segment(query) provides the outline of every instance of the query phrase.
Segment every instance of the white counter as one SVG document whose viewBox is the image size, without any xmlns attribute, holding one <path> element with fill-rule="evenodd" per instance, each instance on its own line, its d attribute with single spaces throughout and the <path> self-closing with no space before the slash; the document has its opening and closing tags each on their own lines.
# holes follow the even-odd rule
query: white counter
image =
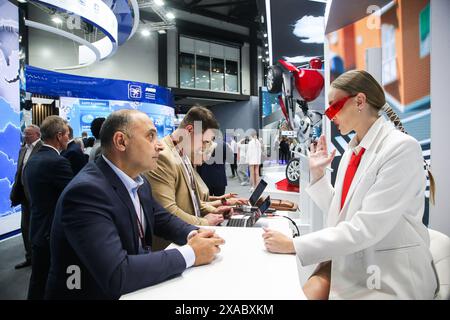
<svg viewBox="0 0 450 320">
<path fill-rule="evenodd" d="M 216 232 L 226 241 L 216 259 L 210 265 L 189 268 L 181 275 L 175 278 L 153 286 L 122 296 L 121 299 L 137 299 L 178 300 L 183 299 L 204 300 L 208 299 L 217 300 L 260 300 L 264 299 L 271 300 L 288 300 L 305 299 L 301 288 L 295 255 L 273 254 L 266 251 L 262 237 L 263 230 L 259 228 L 246 228 L 216 227 Z M 270 226 L 282 231 L 286 227 L 285 223 L 279 222 L 278 227 L 271 222 Z"/>
</svg>

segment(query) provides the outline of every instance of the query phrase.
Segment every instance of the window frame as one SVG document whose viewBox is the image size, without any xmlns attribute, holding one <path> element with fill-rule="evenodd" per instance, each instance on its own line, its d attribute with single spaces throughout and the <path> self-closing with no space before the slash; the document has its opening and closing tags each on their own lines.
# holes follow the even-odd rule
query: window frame
<svg viewBox="0 0 450 320">
<path fill-rule="evenodd" d="M 388 85 L 398 80 L 397 56 L 396 43 L 396 31 L 394 25 L 388 24 L 382 24 L 381 28 L 382 48 L 382 82 L 383 86 Z"/>
<path fill-rule="evenodd" d="M 235 46 L 224 44 L 219 42 L 215 42 L 204 39 L 178 34 L 178 50 L 177 57 L 178 55 L 177 63 L 178 61 L 177 72 L 177 80 L 178 88 L 204 91 L 220 93 L 237 94 L 241 94 L 242 87 L 241 84 L 241 56 L 242 54 L 240 46 Z M 187 87 L 182 85 L 180 77 L 180 57 L 182 53 L 193 54 L 194 56 L 194 87 Z M 210 64 L 209 73 L 209 89 L 197 88 L 197 55 L 209 57 Z M 223 60 L 223 90 L 212 90 L 212 78 L 213 74 L 212 69 L 212 59 L 216 59 Z M 226 91 L 226 61 L 231 61 L 237 63 L 237 91 Z M 208 55 L 202 54 L 197 54 L 196 45 L 196 41 L 206 42 L 212 44 L 223 46 L 224 53 L 222 57 L 218 57 L 217 55 L 212 54 L 210 49 Z M 194 46 L 192 52 L 186 50 L 186 51 L 181 48 L 182 38 L 194 40 Z M 237 51 L 237 57 L 233 58 L 228 58 L 225 53 L 225 48 L 229 48 Z"/>
</svg>

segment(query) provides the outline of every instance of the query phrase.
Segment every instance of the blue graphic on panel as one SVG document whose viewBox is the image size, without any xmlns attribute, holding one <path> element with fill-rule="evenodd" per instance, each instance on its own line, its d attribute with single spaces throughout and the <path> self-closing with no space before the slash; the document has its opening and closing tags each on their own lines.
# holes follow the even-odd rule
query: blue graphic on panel
<svg viewBox="0 0 450 320">
<path fill-rule="evenodd" d="M 125 43 L 131 33 L 134 19 L 129 5 L 127 0 L 103 0 L 103 2 L 107 4 L 113 11 L 117 19 L 118 23 L 118 44 L 121 45 Z"/>
<path fill-rule="evenodd" d="M 52 96 L 86 98 L 93 99 L 126 101 L 130 100 L 135 102 L 159 104 L 174 107 L 173 95 L 169 89 L 152 84 L 130 81 L 109 79 L 103 78 L 87 77 L 65 74 L 42 69 L 26 65 L 26 84 L 27 92 Z"/>
<path fill-rule="evenodd" d="M 0 219 L 0 235 L 13 231 L 18 227 L 17 223 L 20 223 L 20 215 L 18 221 L 14 221 L 11 225 L 11 218 L 8 225 L 5 225 L 3 218 L 16 212 L 15 209 L 10 207 L 9 195 L 14 181 L 14 176 L 16 171 L 18 154 L 20 146 L 20 140 L 21 132 L 20 128 L 19 82 L 19 50 L 18 17 L 18 8 L 6 0 L 0 0 L 0 109 Z"/>
<path fill-rule="evenodd" d="M 0 111 L 1 115 L 0 128 L 0 217 L 8 215 L 14 212 L 11 208 L 9 197 L 17 166 L 16 160 L 17 161 L 20 144 L 20 140 L 21 132 L 19 124 L 19 113 L 14 111 L 10 105 L 0 97 Z M 4 118 L 8 118 L 12 120 L 5 124 Z"/>
<path fill-rule="evenodd" d="M 79 137 L 84 130 L 91 137 L 90 124 L 95 118 L 106 117 L 112 112 L 122 109 L 133 109 L 141 111 L 147 114 L 153 122 L 157 130 L 158 137 L 162 138 L 174 131 L 174 108 L 157 104 L 145 103 L 141 103 L 130 101 L 106 100 L 82 99 L 67 97 L 60 97 L 60 115 L 68 120 L 74 132 L 74 137 Z"/>
<path fill-rule="evenodd" d="M 267 92 L 267 88 L 263 87 L 261 91 L 262 99 L 262 108 L 263 118 L 268 116 L 280 109 L 280 106 L 278 102 L 278 94 L 274 94 Z"/>
</svg>

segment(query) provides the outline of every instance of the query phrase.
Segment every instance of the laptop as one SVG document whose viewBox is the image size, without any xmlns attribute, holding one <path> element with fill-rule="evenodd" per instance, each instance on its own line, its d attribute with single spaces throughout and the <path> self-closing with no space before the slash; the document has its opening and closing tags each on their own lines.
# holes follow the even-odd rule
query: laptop
<svg viewBox="0 0 450 320">
<path fill-rule="evenodd" d="M 263 192 L 267 186 L 267 182 L 262 179 L 261 179 L 257 186 L 252 194 L 249 199 L 249 202 L 251 206 L 255 206 L 256 203 L 261 196 Z"/>
<path fill-rule="evenodd" d="M 266 211 L 270 206 L 271 202 L 270 197 L 268 195 L 258 208 L 255 209 L 252 205 L 247 212 L 246 209 L 242 209 L 242 211 L 236 215 L 231 216 L 226 226 L 231 227 L 253 227 L 258 220 Z"/>
</svg>

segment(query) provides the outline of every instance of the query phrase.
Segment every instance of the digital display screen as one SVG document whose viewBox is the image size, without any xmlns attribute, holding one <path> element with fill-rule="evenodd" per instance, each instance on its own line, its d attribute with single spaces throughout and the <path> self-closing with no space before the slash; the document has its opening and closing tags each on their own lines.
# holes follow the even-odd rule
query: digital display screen
<svg viewBox="0 0 450 320">
<path fill-rule="evenodd" d="M 96 118 L 102 117 L 106 117 L 112 112 L 123 109 L 139 110 L 147 114 L 155 125 L 158 136 L 160 139 L 174 131 L 174 117 L 175 115 L 174 108 L 168 106 L 156 104 L 127 101 L 109 100 L 83 99 L 78 98 L 60 97 L 60 116 L 67 119 L 74 131 L 74 137 L 80 137 L 83 131 L 87 132 L 88 136 L 92 136 L 90 129 L 91 122 Z"/>
</svg>

